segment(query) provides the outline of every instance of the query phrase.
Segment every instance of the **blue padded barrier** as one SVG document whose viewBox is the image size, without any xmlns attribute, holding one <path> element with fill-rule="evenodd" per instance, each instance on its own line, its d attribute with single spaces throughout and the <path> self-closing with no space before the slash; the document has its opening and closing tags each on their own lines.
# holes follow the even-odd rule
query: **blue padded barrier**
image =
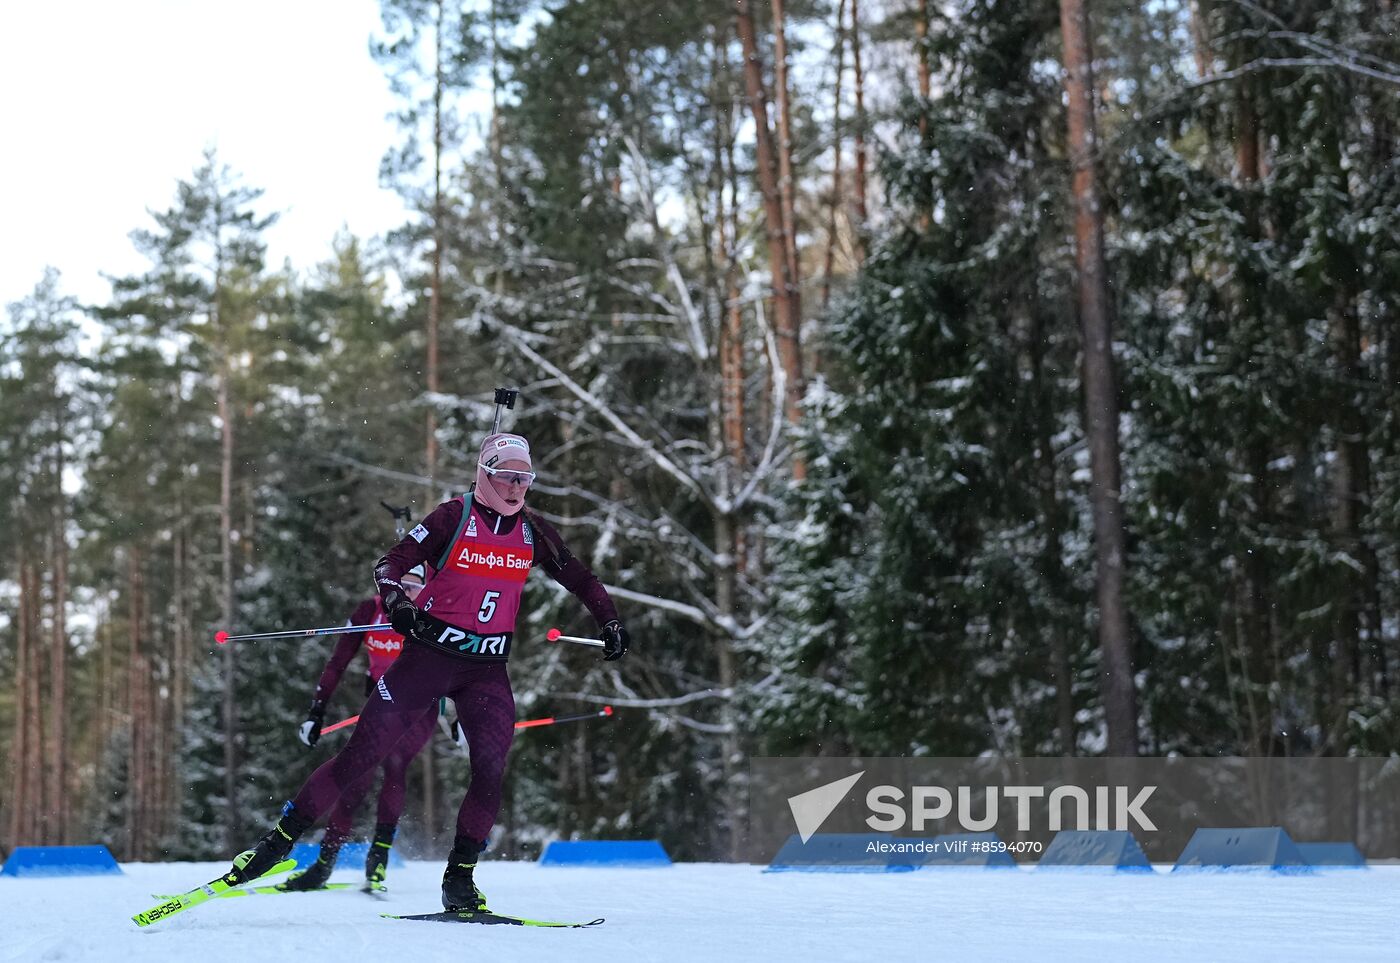
<svg viewBox="0 0 1400 963">
<path fill-rule="evenodd" d="M 1313 843 L 1295 843 L 1297 848 L 1309 865 L 1320 868 L 1367 869 L 1366 859 L 1356 845 L 1350 842 L 1315 842 Z"/>
<path fill-rule="evenodd" d="M 341 848 L 336 865 L 337 869 L 353 868 L 362 873 L 370 844 L 366 842 L 349 842 Z M 320 851 L 320 843 L 298 843 L 293 846 L 290 856 L 297 860 L 296 870 L 306 869 L 318 858 Z M 388 863 L 392 867 L 402 868 L 406 865 L 396 848 L 391 848 Z"/>
<path fill-rule="evenodd" d="M 879 873 L 912 869 L 908 856 L 897 856 L 878 850 L 879 843 L 897 842 L 886 836 L 867 834 L 814 834 L 804 844 L 799 835 L 790 836 L 764 872 L 814 872 Z M 891 864 L 894 859 L 904 860 L 904 863 Z"/>
<path fill-rule="evenodd" d="M 82 876 L 101 875 L 119 875 L 123 872 L 105 845 L 78 846 L 16 847 L 0 869 L 0 876 L 27 877 Z"/>
<path fill-rule="evenodd" d="M 672 861 L 658 840 L 589 840 L 567 841 L 557 840 L 549 842 L 537 863 L 542 866 L 604 866 L 634 868 L 664 867 L 672 865 Z"/>
<path fill-rule="evenodd" d="M 1038 864 L 1037 870 L 1057 870 L 1076 869 L 1115 872 L 1152 872 L 1152 866 L 1132 833 L 1128 831 L 1065 830 L 1057 832 Z"/>
<path fill-rule="evenodd" d="M 1016 861 L 1005 851 L 984 851 L 985 847 L 997 850 L 1002 842 L 994 832 L 944 835 L 933 838 L 901 838 L 878 834 L 814 834 L 805 844 L 798 835 L 791 835 L 764 872 L 818 872 L 865 873 L 906 872 L 929 867 L 998 868 L 1016 868 Z"/>
<path fill-rule="evenodd" d="M 1197 829 L 1174 867 L 1172 872 L 1210 870 L 1250 870 L 1289 873 L 1309 873 L 1313 870 L 1285 830 L 1276 828 Z"/>
</svg>

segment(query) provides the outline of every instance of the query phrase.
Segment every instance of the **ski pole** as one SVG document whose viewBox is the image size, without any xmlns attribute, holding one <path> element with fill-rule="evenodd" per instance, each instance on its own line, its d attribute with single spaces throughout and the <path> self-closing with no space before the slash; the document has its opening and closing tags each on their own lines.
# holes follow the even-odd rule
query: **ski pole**
<svg viewBox="0 0 1400 963">
<path fill-rule="evenodd" d="M 561 717 L 544 717 L 536 719 L 519 721 L 513 724 L 515 729 L 522 729 L 611 716 L 613 712 L 613 707 L 609 705 L 598 711 Z M 324 728 L 322 734 L 327 734 L 356 723 L 361 716 L 356 715 Z"/>
<path fill-rule="evenodd" d="M 605 647 L 605 642 L 599 639 L 569 636 L 562 634 L 560 630 L 556 628 L 550 628 L 546 634 L 547 640 L 551 642 L 560 641 L 570 642 L 597 647 Z"/>
<path fill-rule="evenodd" d="M 327 734 L 348 726 L 352 725 L 357 722 L 360 717 L 358 714 L 354 716 L 333 724 L 322 729 L 322 735 Z"/>
<path fill-rule="evenodd" d="M 232 635 L 222 630 L 215 633 L 215 640 L 219 645 L 232 641 L 238 641 L 277 638 L 306 637 L 347 633 L 358 633 L 382 630 L 393 630 L 390 624 L 373 624 L 371 625 L 347 625 L 307 629 L 291 630 L 275 632 Z"/>
<path fill-rule="evenodd" d="M 613 711 L 613 707 L 609 705 L 598 711 L 561 717 L 547 717 L 536 719 L 519 721 L 514 724 L 516 730 L 528 728 L 611 716 Z"/>
</svg>

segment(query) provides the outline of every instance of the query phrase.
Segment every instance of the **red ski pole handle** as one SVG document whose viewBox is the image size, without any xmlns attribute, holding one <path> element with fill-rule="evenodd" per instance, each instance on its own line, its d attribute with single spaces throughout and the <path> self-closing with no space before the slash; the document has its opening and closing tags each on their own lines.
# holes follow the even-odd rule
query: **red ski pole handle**
<svg viewBox="0 0 1400 963">
<path fill-rule="evenodd" d="M 536 719 L 519 721 L 514 724 L 515 729 L 522 729 L 611 716 L 613 712 L 613 707 L 609 705 L 598 711 L 561 717 L 545 717 Z M 327 734 L 356 723 L 361 716 L 357 715 L 340 721 L 324 728 L 322 734 Z"/>
<path fill-rule="evenodd" d="M 577 637 L 565 635 L 557 628 L 550 628 L 546 634 L 547 640 L 551 642 L 562 641 L 597 647 L 605 647 L 606 643 L 600 639 L 581 637 Z"/>
</svg>

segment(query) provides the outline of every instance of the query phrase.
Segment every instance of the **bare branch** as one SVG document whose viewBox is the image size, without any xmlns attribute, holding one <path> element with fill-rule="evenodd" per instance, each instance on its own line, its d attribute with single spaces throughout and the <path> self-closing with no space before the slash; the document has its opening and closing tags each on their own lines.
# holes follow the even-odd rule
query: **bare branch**
<svg viewBox="0 0 1400 963">
<path fill-rule="evenodd" d="M 557 379 L 559 383 L 602 417 L 635 448 L 644 454 L 665 472 L 673 477 L 708 506 L 713 507 L 714 499 L 701 482 L 670 459 L 650 442 L 642 438 L 605 403 L 576 382 L 522 339 L 517 329 L 497 320 L 496 329 L 512 342 L 518 351 Z"/>
<path fill-rule="evenodd" d="M 698 362 L 706 362 L 710 357 L 710 348 L 704 337 L 702 320 L 690 294 L 689 289 L 676 261 L 668 238 L 661 226 L 656 209 L 649 169 L 637 145 L 630 135 L 624 135 L 624 141 L 632 158 L 638 181 L 639 193 L 647 216 L 653 229 L 657 247 L 666 266 L 666 274 L 681 303 L 683 317 L 688 322 L 693 351 Z"/>
<path fill-rule="evenodd" d="M 612 585 L 605 585 L 606 590 L 613 596 L 661 610 L 668 611 L 687 619 L 711 631 L 721 631 L 720 627 L 700 608 L 680 602 L 651 595 Z"/>
<path fill-rule="evenodd" d="M 565 698 L 595 704 L 608 704 L 628 708 L 660 708 L 677 707 L 706 699 L 717 698 L 728 699 L 733 697 L 734 691 L 730 688 L 711 688 L 690 693 L 680 696 L 649 699 L 623 696 L 601 696 L 587 693 L 571 692 L 556 692 L 546 693 L 552 698 Z"/>
<path fill-rule="evenodd" d="M 1350 61 L 1346 61 L 1333 56 L 1320 57 L 1258 58 L 1233 69 L 1216 73 L 1193 83 L 1186 89 L 1193 90 L 1271 69 L 1292 68 L 1335 68 L 1392 84 L 1400 87 L 1400 74 L 1381 71 Z"/>
<path fill-rule="evenodd" d="M 464 483 L 459 480 L 430 479 L 422 475 L 382 468 L 335 452 L 313 452 L 312 456 L 328 462 L 347 465 L 367 474 L 417 485 L 437 484 L 449 489 L 464 491 L 471 483 Z"/>
<path fill-rule="evenodd" d="M 743 506 L 757 490 L 759 485 L 771 474 L 777 463 L 775 457 L 778 443 L 784 431 L 785 424 L 783 402 L 786 396 L 786 373 L 779 360 L 775 334 L 760 301 L 755 301 L 755 313 L 764 337 L 772 384 L 770 428 L 762 457 L 744 487 L 727 508 L 732 512 Z"/>
</svg>

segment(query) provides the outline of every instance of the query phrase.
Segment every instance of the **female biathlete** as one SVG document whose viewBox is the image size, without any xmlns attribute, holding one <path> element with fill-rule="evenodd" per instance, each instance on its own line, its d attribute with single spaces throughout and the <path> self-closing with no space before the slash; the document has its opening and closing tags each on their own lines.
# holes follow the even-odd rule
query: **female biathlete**
<svg viewBox="0 0 1400 963">
<path fill-rule="evenodd" d="M 514 703 L 507 668 L 524 580 L 538 566 L 582 601 L 599 625 L 606 660 L 621 659 L 629 649 L 629 637 L 606 590 L 592 572 L 569 551 L 555 530 L 525 507 L 525 495 L 534 478 L 528 441 L 517 434 L 499 433 L 487 437 L 480 451 L 475 488 L 440 505 L 375 565 L 374 578 L 390 622 L 407 640 L 403 653 L 383 675 L 365 705 L 353 735 L 337 755 L 317 769 L 254 848 L 238 855 L 224 879 L 231 886 L 259 877 L 285 858 L 295 841 L 333 807 L 339 796 L 374 769 L 403 737 L 437 713 L 439 697 L 452 698 L 471 748 L 471 783 L 459 811 L 454 842 L 442 881 L 442 902 L 447 911 L 486 910 L 485 899 L 475 885 L 472 872 L 500 808 L 502 779 L 514 728 Z M 435 570 L 415 605 L 401 580 L 404 574 L 421 562 Z"/>
</svg>

